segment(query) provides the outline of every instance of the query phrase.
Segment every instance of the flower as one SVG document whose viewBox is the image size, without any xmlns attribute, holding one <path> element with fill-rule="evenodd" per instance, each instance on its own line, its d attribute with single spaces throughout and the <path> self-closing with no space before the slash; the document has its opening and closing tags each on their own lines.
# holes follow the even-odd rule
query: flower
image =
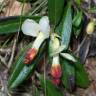
<svg viewBox="0 0 96 96">
<path fill-rule="evenodd" d="M 61 73 L 61 68 L 59 58 L 59 54 L 55 54 L 54 56 L 53 54 L 52 63 L 51 69 L 50 73 L 52 77 L 52 80 L 53 84 L 58 85 L 60 83 Z M 54 33 L 52 34 L 51 35 L 51 39 L 49 43 L 49 53 L 51 53 L 51 54 L 58 50 L 60 47 L 60 42 L 56 35 Z"/>
<path fill-rule="evenodd" d="M 61 68 L 59 60 L 59 55 L 57 55 L 53 57 L 53 60 L 51 68 L 51 72 L 52 80 L 53 84 L 58 85 L 60 83 L 61 73 Z"/>
<path fill-rule="evenodd" d="M 28 50 L 26 54 L 24 60 L 25 65 L 26 64 L 30 63 L 31 59 L 32 61 L 33 59 L 36 55 L 37 51 L 35 48 L 32 48 Z"/>
<path fill-rule="evenodd" d="M 54 85 L 59 85 L 60 83 L 60 78 L 58 79 L 59 78 L 54 79 L 53 77 L 52 82 Z"/>
<path fill-rule="evenodd" d="M 28 50 L 26 54 L 24 59 L 24 63 L 27 64 L 31 62 L 37 54 L 39 49 L 41 45 L 45 39 L 49 38 L 50 30 L 49 20 L 47 16 L 45 16 L 41 18 L 39 22 L 39 24 L 33 20 L 29 19 L 25 20 L 23 24 L 22 23 L 22 28 L 21 28 L 23 33 L 26 35 L 28 35 L 33 37 L 37 37 L 33 43 L 32 47 Z"/>
<path fill-rule="evenodd" d="M 87 34 L 89 34 L 89 35 L 93 33 L 95 28 L 95 21 L 90 21 L 87 26 L 86 29 Z"/>
</svg>

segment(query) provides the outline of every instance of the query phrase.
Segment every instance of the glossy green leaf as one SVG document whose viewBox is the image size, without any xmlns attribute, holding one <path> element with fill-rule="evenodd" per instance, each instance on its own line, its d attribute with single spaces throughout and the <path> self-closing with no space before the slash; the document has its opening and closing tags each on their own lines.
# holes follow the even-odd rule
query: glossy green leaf
<svg viewBox="0 0 96 96">
<path fill-rule="evenodd" d="M 81 0 L 75 0 L 75 1 L 79 6 L 81 4 Z"/>
<path fill-rule="evenodd" d="M 73 63 L 74 68 L 75 66 L 76 74 L 76 85 L 77 85 L 83 88 L 87 88 L 89 85 L 90 84 L 87 72 L 86 71 L 84 68 L 84 65 L 79 62 L 81 61 L 72 54 L 71 53 L 69 53 L 75 57 L 73 58 L 76 58 L 77 61 Z"/>
<path fill-rule="evenodd" d="M 45 49 L 45 42 L 41 47 L 39 51 L 37 56 L 36 57 L 29 66 L 27 66 L 23 63 L 24 53 L 25 55 L 25 50 L 22 52 L 24 52 L 21 56 L 20 55 L 16 61 L 16 65 L 13 71 L 9 80 L 8 81 L 8 87 L 11 88 L 11 89 L 16 87 L 20 85 L 18 84 L 20 84 L 25 80 L 27 79 L 28 75 L 32 72 L 34 68 L 38 63 L 40 59 L 43 55 L 43 53 Z"/>
<path fill-rule="evenodd" d="M 73 61 L 71 62 L 76 62 L 76 60 L 71 54 L 67 53 L 60 53 L 61 56 L 68 60 Z"/>
<path fill-rule="evenodd" d="M 73 21 L 73 25 L 76 27 L 79 27 L 80 23 L 81 25 L 82 17 L 82 12 L 80 11 L 81 12 L 77 12 L 74 17 L 72 23 Z"/>
<path fill-rule="evenodd" d="M 75 70 L 74 66 L 73 66 L 67 61 L 61 58 L 60 57 L 62 68 L 62 82 L 65 88 L 71 92 L 72 92 L 73 89 L 74 91 L 75 85 Z"/>
<path fill-rule="evenodd" d="M 76 68 L 76 85 L 80 86 L 78 87 L 87 88 L 88 87 L 90 83 L 89 80 L 88 75 L 85 70 L 83 65 L 78 61 L 79 62 L 74 63 L 74 64 Z"/>
<path fill-rule="evenodd" d="M 23 63 L 23 59 L 26 52 L 32 45 L 32 43 L 30 43 L 26 48 L 22 49 L 22 50 L 18 55 L 16 58 L 16 60 L 12 67 L 11 74 L 11 75 L 8 81 L 8 87 L 11 85 L 18 75 L 22 69 L 25 65 Z"/>
<path fill-rule="evenodd" d="M 74 65 L 75 71 L 76 85 L 78 85 L 79 87 L 86 88 L 87 88 L 90 83 L 89 80 L 88 75 L 85 70 L 83 64 L 80 63 L 79 59 L 77 59 L 73 54 L 69 52 L 74 58 L 76 58 L 76 61 L 75 62 L 71 62 L 68 64 L 72 64 L 73 67 Z M 64 60 L 64 57 L 63 58 Z M 65 59 L 66 59 L 66 58 L 65 57 Z M 68 59 L 67 58 L 67 60 L 68 60 Z M 62 61 L 63 61 L 63 60 L 62 59 Z M 70 61 L 70 60 L 69 59 L 69 61 Z M 61 64 L 62 64 L 62 63 L 61 62 Z M 66 71 L 66 68 L 65 69 Z M 65 82 L 65 84 L 66 84 L 66 83 Z"/>
<path fill-rule="evenodd" d="M 82 24 L 82 18 L 83 16 L 81 11 L 79 12 L 78 10 L 74 15 L 73 22 L 72 20 L 73 26 L 73 31 L 75 36 L 78 37 L 81 31 L 82 26 L 81 22 Z"/>
<path fill-rule="evenodd" d="M 53 26 L 54 27 L 59 23 L 62 16 L 62 14 L 64 7 L 64 0 L 48 0 L 48 10 L 50 22 Z"/>
<path fill-rule="evenodd" d="M 44 96 L 63 96 L 63 94 L 55 85 L 54 86 L 50 80 L 46 79 L 46 83 L 45 85 L 44 77 L 43 76 L 39 76 L 40 83 L 43 89 L 45 90 L 46 87 L 46 95 Z"/>
<path fill-rule="evenodd" d="M 65 9 L 64 12 L 63 18 L 60 24 L 56 29 L 56 31 L 61 37 L 61 44 L 66 46 L 66 50 L 68 48 L 70 41 L 71 34 L 72 26 L 72 16 L 71 7 L 71 3 L 69 3 Z"/>
<path fill-rule="evenodd" d="M 41 18 L 39 17 L 37 17 L 33 16 L 35 17 L 31 16 L 21 16 L 23 17 L 17 16 L 9 16 L 11 17 L 0 18 L 0 36 L 2 34 L 6 34 L 18 32 L 18 31 L 20 27 L 20 21 L 22 23 L 24 20 L 28 18 L 33 19 L 37 21 Z M 20 19 L 21 17 L 21 21 Z"/>
</svg>

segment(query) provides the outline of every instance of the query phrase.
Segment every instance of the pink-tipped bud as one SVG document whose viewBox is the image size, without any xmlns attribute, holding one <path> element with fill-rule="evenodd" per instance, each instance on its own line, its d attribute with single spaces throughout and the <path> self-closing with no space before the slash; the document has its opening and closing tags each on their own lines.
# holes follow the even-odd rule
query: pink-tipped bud
<svg viewBox="0 0 96 96">
<path fill-rule="evenodd" d="M 26 54 L 24 59 L 24 63 L 27 64 L 31 62 L 33 60 L 37 53 L 37 50 L 34 48 L 32 48 L 28 50 Z"/>
<path fill-rule="evenodd" d="M 52 79 L 52 83 L 55 85 L 59 85 L 60 83 L 60 79 Z"/>
<path fill-rule="evenodd" d="M 60 64 L 52 64 L 51 71 L 51 75 L 53 79 L 54 80 L 52 80 L 55 85 L 58 85 L 60 82 L 61 72 L 61 68 Z"/>
</svg>

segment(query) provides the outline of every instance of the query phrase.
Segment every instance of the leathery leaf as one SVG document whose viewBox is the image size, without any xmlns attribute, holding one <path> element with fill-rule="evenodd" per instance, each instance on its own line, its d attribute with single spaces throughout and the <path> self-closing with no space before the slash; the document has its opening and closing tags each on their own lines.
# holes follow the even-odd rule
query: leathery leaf
<svg viewBox="0 0 96 96">
<path fill-rule="evenodd" d="M 44 76 L 41 75 L 39 76 L 40 83 L 42 87 L 45 90 L 46 87 L 46 93 L 45 96 L 63 96 L 63 93 L 54 84 L 52 84 L 52 82 L 49 80 L 47 79 L 44 80 Z M 46 80 L 46 81 L 45 80 Z M 46 82 L 46 83 L 45 83 Z"/>
<path fill-rule="evenodd" d="M 17 16 L 10 16 L 8 17 L 0 18 L 0 35 L 3 34 L 15 33 L 19 31 L 21 30 L 19 30 L 21 25 L 24 20 L 30 18 L 28 19 L 32 19 L 38 21 L 39 21 L 40 17 L 36 16 L 21 16 L 23 17 Z M 21 17 L 21 21 L 20 19 Z"/>
<path fill-rule="evenodd" d="M 51 25 L 53 25 L 54 28 L 58 23 L 59 23 L 62 16 L 62 14 L 64 7 L 64 0 L 48 0 L 48 9 L 49 17 Z"/>
<path fill-rule="evenodd" d="M 64 85 L 65 89 L 69 90 L 71 92 L 74 90 L 75 86 L 75 70 L 74 66 L 71 65 L 70 62 L 69 62 L 66 60 L 62 58 L 60 58 L 62 69 L 62 79 L 61 77 L 62 81 L 63 85 Z"/>
<path fill-rule="evenodd" d="M 69 3 L 66 7 L 64 11 L 64 14 L 60 24 L 58 24 L 60 25 L 56 27 L 56 33 L 58 33 L 61 37 L 61 44 L 66 46 L 66 50 L 68 48 L 70 41 L 71 34 L 72 26 L 72 16 L 71 3 Z"/>
<path fill-rule="evenodd" d="M 46 43 L 43 43 L 35 59 L 33 60 L 29 66 L 26 66 L 23 62 L 25 51 L 23 51 L 24 53 L 19 57 L 18 58 L 16 61 L 16 65 L 11 75 L 9 80 L 8 81 L 8 85 L 9 89 L 11 89 L 15 88 L 25 80 L 26 80 L 28 76 L 29 76 L 31 72 L 33 72 L 34 67 L 38 64 L 39 60 L 43 57 Z"/>
</svg>

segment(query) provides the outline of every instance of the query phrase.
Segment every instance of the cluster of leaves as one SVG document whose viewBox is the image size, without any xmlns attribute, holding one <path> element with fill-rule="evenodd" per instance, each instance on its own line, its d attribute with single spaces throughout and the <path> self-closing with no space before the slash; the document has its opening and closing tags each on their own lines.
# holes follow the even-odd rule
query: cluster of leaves
<svg viewBox="0 0 96 96">
<path fill-rule="evenodd" d="M 85 70 L 84 69 L 83 65 L 80 62 L 73 54 L 68 51 L 69 44 L 70 42 L 70 40 L 72 28 L 72 25 L 74 29 L 72 30 L 77 30 L 79 27 L 81 23 L 81 18 L 82 14 L 80 11 L 79 13 L 77 12 L 76 16 L 75 16 L 72 21 L 72 11 L 71 2 L 67 3 L 66 7 L 65 5 L 64 7 L 64 0 L 48 0 L 48 10 L 50 22 L 52 29 L 55 32 L 59 35 L 60 35 L 61 39 L 61 46 L 65 45 L 66 47 L 63 51 L 63 52 L 71 54 L 76 60 L 76 62 L 74 62 L 65 58 L 64 56 L 60 55 L 60 61 L 62 68 L 62 78 L 61 78 L 63 86 L 64 86 L 66 90 L 72 91 L 75 87 L 77 85 L 84 88 L 88 87 L 89 83 L 88 77 Z M 34 60 L 33 60 L 29 66 L 27 66 L 24 64 L 23 63 L 24 56 L 27 50 L 27 49 L 31 47 L 32 43 L 27 45 L 27 47 L 22 50 L 18 55 L 16 58 L 16 60 L 12 69 L 12 73 L 8 81 L 8 85 L 9 89 L 15 88 L 18 86 L 25 80 L 30 76 L 30 72 L 32 74 L 34 71 L 34 67 L 35 69 L 39 61 L 40 61 L 44 54 L 46 49 L 46 41 L 45 41 L 40 49 L 38 54 Z M 40 18 L 41 17 L 33 16 L 17 16 L 15 17 L 10 17 L 2 19 L 0 19 L 0 34 L 7 34 L 17 32 L 20 27 L 20 25 L 26 18 L 30 18 L 36 20 L 38 23 L 38 21 Z M 46 96 L 63 96 L 63 93 L 54 85 L 49 81 L 51 80 L 46 80 Z M 42 76 L 38 76 L 41 83 L 42 88 L 45 88 L 45 85 L 44 80 Z M 75 34 L 79 35 L 76 33 L 75 33 Z"/>
</svg>

